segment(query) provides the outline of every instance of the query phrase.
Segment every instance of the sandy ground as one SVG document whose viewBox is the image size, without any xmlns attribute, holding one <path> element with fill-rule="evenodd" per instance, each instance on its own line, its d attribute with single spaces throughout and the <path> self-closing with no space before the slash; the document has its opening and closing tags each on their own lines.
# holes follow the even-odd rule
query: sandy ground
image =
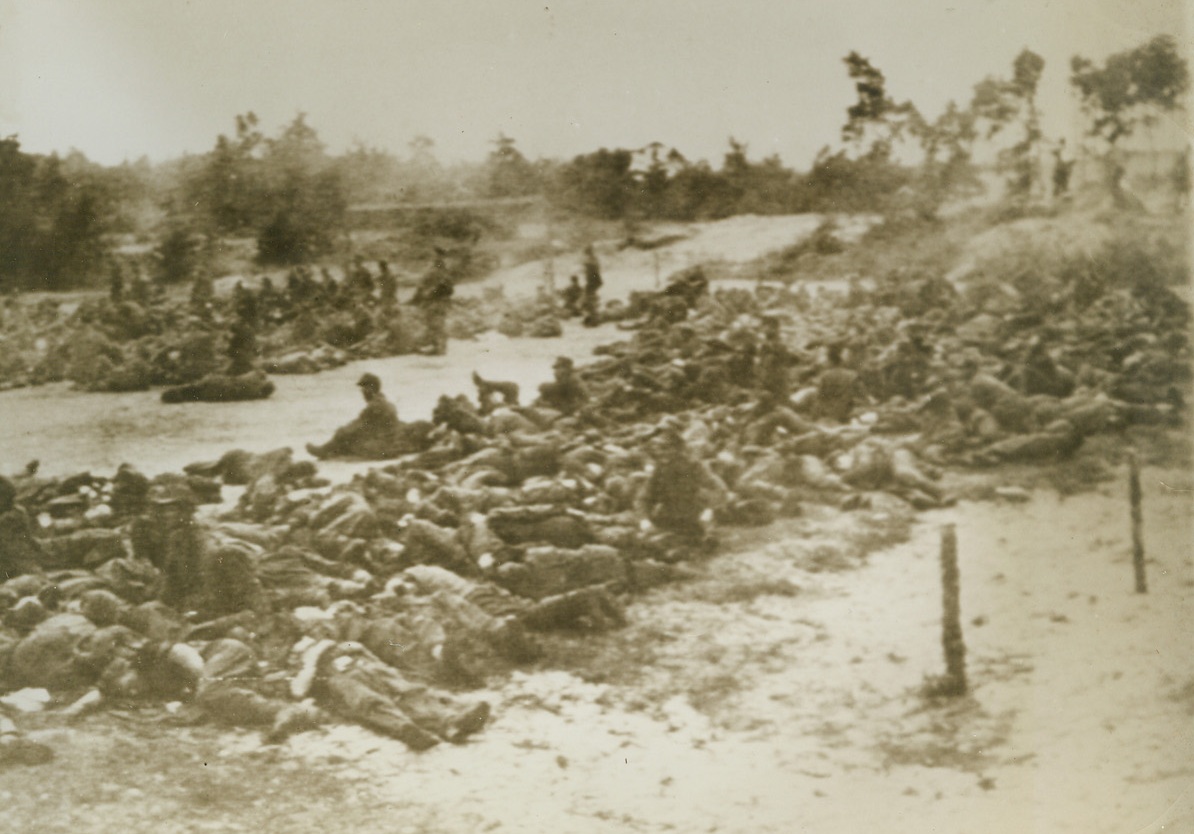
<svg viewBox="0 0 1194 834">
<path fill-rule="evenodd" d="M 633 290 L 661 289 L 671 274 L 700 263 L 715 262 L 731 268 L 750 262 L 765 253 L 791 245 L 811 234 L 826 217 L 818 213 L 786 216 L 737 216 L 714 222 L 680 224 L 667 228 L 679 239 L 669 245 L 647 250 L 632 248 L 619 249 L 616 242 L 599 243 L 595 248 L 601 265 L 603 281 L 602 298 L 623 298 Z M 571 273 L 583 278 L 583 259 L 579 253 L 565 253 L 552 262 L 534 261 L 497 271 L 481 283 L 460 288 L 463 293 L 473 292 L 476 286 L 501 285 L 509 297 L 530 296 L 545 283 L 545 275 L 552 274 L 557 289 L 565 286 Z M 844 241 L 856 240 L 876 219 L 868 216 L 842 216 L 837 218 L 837 236 Z"/>
<path fill-rule="evenodd" d="M 629 609 L 629 627 L 605 636 L 551 641 L 552 661 L 493 683 L 494 721 L 468 744 L 417 754 L 355 726 L 333 726 L 266 747 L 254 733 L 163 726 L 162 712 L 100 713 L 69 727 L 50 716 L 17 719 L 57 751 L 54 764 L 0 771 L 0 831 L 74 832 L 107 831 L 646 832 L 1194 832 L 1194 636 L 1192 629 L 1194 486 L 1189 470 L 1145 470 L 1145 498 L 1150 594 L 1133 594 L 1123 478 L 1073 498 L 1037 490 L 1027 504 L 968 503 L 922 515 L 909 529 L 895 504 L 852 514 L 811 506 L 799 520 L 727 536 L 726 553 L 695 567 L 696 577 L 637 598 Z M 314 377 L 278 378 L 279 392 L 265 403 L 170 409 L 151 395 L 83 395 L 56 386 L 0 394 L 7 436 L 0 450 L 0 472 L 38 456 L 52 473 L 88 467 L 105 474 L 127 459 L 152 472 L 240 448 L 299 446 L 356 413 L 351 384 L 363 369 L 379 371 L 405 416 L 424 416 L 438 391 L 465 391 L 472 367 L 534 384 L 564 346 L 578 358 L 610 333 L 578 330 L 565 341 L 455 343 L 448 358 L 405 357 L 363 363 Z M 941 672 L 938 534 L 945 522 L 958 525 L 971 696 L 934 702 L 919 694 L 926 676 Z"/>
<path fill-rule="evenodd" d="M 776 541 L 727 555 L 705 566 L 698 581 L 659 591 L 634 606 L 631 633 L 616 635 L 579 678 L 559 671 L 517 676 L 499 694 L 504 706 L 492 729 L 472 747 L 440 751 L 399 766 L 382 749 L 358 759 L 354 752 L 377 743 L 351 727 L 334 736 L 295 739 L 293 751 L 314 759 L 338 752 L 386 798 L 423 807 L 434 830 L 639 831 L 1131 832 L 1193 830 L 1194 684 L 1190 492 L 1164 489 L 1158 473 L 1148 473 L 1151 594 L 1133 594 L 1124 490 L 1116 486 L 1065 501 L 1041 492 L 1027 505 L 970 504 L 922 517 L 908 544 L 874 554 L 858 572 L 809 572 L 810 555 L 828 548 L 847 553 L 855 522 L 827 511 L 786 531 L 773 531 Z M 927 700 L 917 693 L 926 676 L 942 671 L 937 537 L 942 522 L 958 524 L 972 695 L 956 702 Z M 653 656 L 630 684 L 591 683 L 617 665 L 625 643 Z"/>
<path fill-rule="evenodd" d="M 470 375 L 474 369 L 488 378 L 516 380 L 529 395 L 551 377 L 551 359 L 561 353 L 581 361 L 590 358 L 593 346 L 617 337 L 613 328 L 588 329 L 570 325 L 566 339 L 512 340 L 497 334 L 485 334 L 476 341 L 453 341 L 447 356 L 404 356 L 361 361 L 317 375 L 271 376 L 277 389 L 268 401 L 161 405 L 159 391 L 108 394 L 82 393 L 63 383 L 0 393 L 0 408 L 6 435 L 0 446 L 0 472 L 18 471 L 31 459 L 40 459 L 42 473 L 62 475 L 89 469 L 97 474 L 110 475 L 122 461 L 132 462 L 148 474 L 179 470 L 184 464 L 217 458 L 232 447 L 261 452 L 289 445 L 303 458 L 305 442 L 325 440 L 339 426 L 354 418 L 363 406 L 355 383 L 364 371 L 376 372 L 403 419 L 428 419 L 440 394 L 474 393 Z M 327 475 L 338 480 L 370 465 L 332 462 L 320 465 Z"/>
<path fill-rule="evenodd" d="M 361 361 L 313 376 L 275 376 L 276 393 L 267 401 L 163 406 L 156 391 L 115 394 L 81 393 L 63 383 L 0 393 L 0 416 L 6 431 L 0 446 L 0 472 L 19 471 L 29 460 L 38 459 L 44 474 L 61 475 L 86 470 L 109 475 L 123 462 L 132 462 L 148 474 L 177 470 L 189 462 L 216 458 L 233 447 L 259 452 L 290 445 L 302 458 L 305 442 L 323 440 L 361 409 L 354 382 L 364 371 L 376 372 L 403 419 L 427 419 L 440 394 L 472 393 L 471 371 L 476 370 L 485 377 L 518 381 L 528 401 L 538 385 L 551 378 L 551 359 L 566 354 L 579 362 L 590 358 L 594 346 L 622 337 L 612 325 L 590 330 L 568 321 L 564 339 L 511 340 L 491 332 L 474 341 L 452 341 L 447 357 L 407 356 Z M 658 257 L 663 275 L 710 258 L 737 265 L 797 242 L 820 225 L 820 214 L 779 217 L 738 217 L 677 227 L 686 237 L 669 246 L 650 251 L 599 246 L 605 278 L 604 299 L 624 297 L 633 289 L 650 289 L 654 282 L 654 263 Z M 480 294 L 486 287 L 501 286 L 509 297 L 530 297 L 543 284 L 545 263 L 537 261 L 493 273 L 484 280 L 460 287 L 461 295 Z M 368 468 L 365 464 L 326 464 L 321 467 L 334 480 Z M 841 236 L 852 237 L 866 229 L 868 219 L 842 219 Z M 564 257 L 557 260 L 557 273 L 569 265 Z"/>
<path fill-rule="evenodd" d="M 77 730 L 47 729 L 37 734 L 58 750 L 58 763 L 0 773 L 0 795 L 11 831 L 137 831 L 600 832 L 604 831 L 841 832 L 1194 832 L 1194 688 L 1190 482 L 1179 473 L 1145 470 L 1145 497 L 1150 593 L 1133 594 L 1124 485 L 1118 479 L 1089 494 L 1065 499 L 1039 490 L 1028 504 L 966 504 L 921 516 L 906 542 L 883 549 L 881 541 L 903 538 L 902 524 L 882 508 L 856 515 L 811 506 L 807 516 L 760 533 L 741 534 L 728 552 L 696 568 L 697 578 L 641 596 L 630 608 L 628 628 L 605 636 L 556 643 L 566 668 L 519 671 L 490 693 L 497 708 L 492 724 L 469 744 L 417 754 L 352 725 L 296 735 L 281 747 L 264 747 L 255 734 L 162 729 L 147 717 L 96 715 Z M 958 525 L 971 696 L 936 702 L 919 694 L 922 683 L 941 670 L 937 541 L 943 523 Z"/>
</svg>

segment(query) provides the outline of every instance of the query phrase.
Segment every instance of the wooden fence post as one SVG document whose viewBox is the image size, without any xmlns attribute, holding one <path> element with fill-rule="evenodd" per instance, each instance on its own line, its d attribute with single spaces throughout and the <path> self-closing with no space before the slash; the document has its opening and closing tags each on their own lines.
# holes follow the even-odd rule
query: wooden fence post
<svg viewBox="0 0 1194 834">
<path fill-rule="evenodd" d="M 942 527 L 940 556 L 943 599 L 942 630 L 942 639 L 946 668 L 946 677 L 940 690 L 942 695 L 964 695 L 968 689 L 965 668 L 965 648 L 960 619 L 960 579 L 958 566 L 956 525 L 948 524 Z"/>
<path fill-rule="evenodd" d="M 1147 585 L 1143 539 L 1142 500 L 1142 492 L 1138 460 L 1134 451 L 1130 451 L 1128 455 L 1129 473 L 1129 494 L 1131 509 L 1131 529 L 1136 593 L 1147 593 Z"/>
</svg>

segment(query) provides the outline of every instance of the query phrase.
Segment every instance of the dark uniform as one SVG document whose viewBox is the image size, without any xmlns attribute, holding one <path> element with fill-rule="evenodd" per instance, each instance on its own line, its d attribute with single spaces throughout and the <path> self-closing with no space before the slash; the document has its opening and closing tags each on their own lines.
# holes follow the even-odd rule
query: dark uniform
<svg viewBox="0 0 1194 834">
<path fill-rule="evenodd" d="M 584 289 L 580 286 L 578 277 L 575 274 L 570 276 L 570 281 L 567 287 L 561 291 L 561 297 L 565 310 L 565 316 L 571 318 L 581 314 L 582 302 L 584 295 Z"/>
<path fill-rule="evenodd" d="M 134 556 L 150 562 L 163 573 L 162 601 L 171 606 L 182 606 L 197 601 L 201 588 L 201 563 L 204 546 L 202 534 L 194 519 L 194 496 L 178 485 L 162 485 L 154 486 L 149 492 L 147 511 L 135 519 L 130 529 L 130 535 Z"/>
<path fill-rule="evenodd" d="M 253 370 L 258 352 L 256 332 L 251 320 L 238 316 L 231 325 L 226 353 L 229 360 L 227 372 L 230 376 L 238 376 L 248 373 Z"/>
<path fill-rule="evenodd" d="M 366 405 L 355 420 L 337 430 L 329 441 L 321 446 L 307 444 L 307 451 L 315 457 L 324 458 L 340 455 L 374 458 L 383 458 L 394 454 L 401 426 L 395 406 L 387 400 L 381 392 L 381 381 L 373 374 L 365 373 L 358 382 Z"/>
<path fill-rule="evenodd" d="M 574 415 L 589 402 L 589 392 L 582 382 L 576 377 L 572 360 L 566 357 L 559 357 L 553 366 L 555 379 L 540 386 L 539 404 L 568 415 Z"/>
<path fill-rule="evenodd" d="M 583 308 L 584 322 L 587 326 L 593 326 L 599 323 L 599 295 L 603 282 L 600 266 L 591 244 L 584 249 L 585 255 L 584 266 L 585 278 L 582 310 Z"/>
<path fill-rule="evenodd" d="M 356 256 L 354 260 L 352 267 L 345 269 L 346 278 L 345 285 L 347 291 L 351 294 L 367 297 L 371 297 L 374 291 L 375 285 L 373 277 L 371 273 L 360 256 Z"/>
<path fill-rule="evenodd" d="M 383 305 L 392 305 L 397 303 L 397 297 L 398 287 L 397 280 L 391 271 L 389 267 L 388 261 L 384 260 L 377 261 L 380 274 L 378 281 L 380 295 L 380 299 Z"/>
<path fill-rule="evenodd" d="M 656 528 L 687 538 L 701 538 L 705 532 L 700 516 L 711 503 L 707 499 L 710 493 L 724 491 L 724 485 L 718 482 L 704 465 L 690 457 L 680 435 L 674 432 L 668 432 L 653 442 L 654 468 L 639 497 L 640 508 Z"/>
<path fill-rule="evenodd" d="M 427 338 L 433 355 L 442 355 L 447 353 L 447 337 L 446 321 L 454 291 L 454 281 L 442 254 L 438 253 L 433 269 L 423 279 L 412 301 L 422 309 Z"/>
<path fill-rule="evenodd" d="M 853 409 L 858 389 L 858 375 L 852 370 L 842 365 L 842 345 L 833 343 L 828 350 L 829 367 L 820 375 L 817 385 L 817 412 L 819 416 L 826 417 L 841 423 L 847 422 Z"/>
<path fill-rule="evenodd" d="M 774 318 L 765 318 L 765 338 L 758 350 L 755 360 L 755 380 L 757 387 L 763 391 L 764 396 L 760 404 L 763 410 L 772 407 L 786 404 L 791 394 L 791 381 L 790 368 L 798 362 L 798 356 L 788 349 L 782 339 L 779 320 Z"/>
<path fill-rule="evenodd" d="M 7 478 L 0 477 L 0 582 L 28 573 L 40 573 L 44 557 L 42 546 L 33 534 L 33 524 L 26 510 L 15 502 L 16 488 Z"/>
</svg>

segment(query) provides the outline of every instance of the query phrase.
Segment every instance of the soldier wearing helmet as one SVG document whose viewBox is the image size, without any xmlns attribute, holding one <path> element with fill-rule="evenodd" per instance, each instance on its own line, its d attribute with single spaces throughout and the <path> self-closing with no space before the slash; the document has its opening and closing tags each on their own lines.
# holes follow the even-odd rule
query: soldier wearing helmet
<svg viewBox="0 0 1194 834">
<path fill-rule="evenodd" d="M 345 456 L 376 458 L 391 456 L 401 427 L 396 408 L 382 393 L 380 379 L 372 373 L 364 373 L 357 382 L 366 404 L 355 420 L 336 430 L 332 438 L 323 445 L 307 444 L 307 452 L 318 458 Z"/>
</svg>

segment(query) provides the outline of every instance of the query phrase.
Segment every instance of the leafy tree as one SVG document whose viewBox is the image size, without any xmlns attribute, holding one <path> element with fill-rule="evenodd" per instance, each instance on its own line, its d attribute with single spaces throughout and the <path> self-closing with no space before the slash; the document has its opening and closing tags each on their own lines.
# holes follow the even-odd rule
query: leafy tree
<svg viewBox="0 0 1194 834">
<path fill-rule="evenodd" d="M 541 189 L 535 168 L 516 147 L 515 140 L 500 132 L 498 136 L 493 142 L 496 148 L 488 155 L 487 166 L 487 195 L 491 197 L 518 197 L 536 193 Z"/>
<path fill-rule="evenodd" d="M 63 173 L 63 163 L 57 156 L 39 157 L 23 153 L 16 135 L 0 140 L 0 283 L 35 289 L 59 290 L 82 284 L 99 269 L 104 255 L 103 236 L 109 214 L 105 209 L 112 202 L 100 182 L 84 178 L 74 183 Z"/>
<path fill-rule="evenodd" d="M 803 182 L 799 202 L 802 210 L 821 211 L 872 211 L 884 209 L 891 196 L 912 182 L 912 171 L 892 162 L 888 154 L 889 148 L 882 142 L 862 157 L 852 158 L 843 149 L 832 153 L 827 146 L 820 150 Z"/>
<path fill-rule="evenodd" d="M 300 263 L 330 250 L 337 231 L 341 228 L 347 206 L 340 172 L 335 168 L 315 130 L 306 123 L 304 114 L 300 113 L 277 138 L 267 140 L 262 166 L 269 217 L 258 231 L 258 258 L 264 263 Z"/>
<path fill-rule="evenodd" d="M 853 51 L 843 59 L 850 78 L 854 80 L 857 99 L 847 110 L 847 120 L 841 131 L 842 139 L 855 148 L 857 153 L 865 153 L 877 158 L 888 158 L 894 146 L 909 132 L 914 129 L 921 117 L 910 100 L 898 103 L 888 94 L 884 74 L 857 52 Z M 872 141 L 866 146 L 868 135 Z"/>
<path fill-rule="evenodd" d="M 924 154 L 917 188 L 923 198 L 922 213 L 934 215 L 942 202 L 954 195 L 973 192 L 981 187 L 972 159 L 972 148 L 977 135 L 973 110 L 960 108 L 951 100 L 944 111 L 932 123 L 925 121 L 918 126 L 917 134 Z"/>
<path fill-rule="evenodd" d="M 389 151 L 365 146 L 358 141 L 345 154 L 337 158 L 333 164 L 339 173 L 347 202 L 352 203 L 372 203 L 392 200 L 398 197 L 401 162 Z"/>
<path fill-rule="evenodd" d="M 630 206 L 635 189 L 635 182 L 630 170 L 634 157 L 629 150 L 621 149 L 608 150 L 603 148 L 591 154 L 578 156 L 559 170 L 551 189 L 551 198 L 558 204 L 589 215 L 607 219 L 622 219 Z"/>
<path fill-rule="evenodd" d="M 652 218 L 661 217 L 665 207 L 670 175 L 668 164 L 660 155 L 664 147 L 660 142 L 652 142 L 645 148 L 649 153 L 649 162 L 646 170 L 636 177 L 635 189 L 640 213 L 645 217 Z"/>
<path fill-rule="evenodd" d="M 20 144 L 15 135 L 0 140 L 0 276 L 7 285 L 10 279 L 23 279 L 30 273 L 34 254 L 30 242 L 35 234 L 38 223 L 35 201 L 36 160 L 20 151 Z"/>
<path fill-rule="evenodd" d="M 205 238 L 184 224 L 175 224 L 163 237 L 156 249 L 154 269 L 156 279 L 163 284 L 174 284 L 192 280 L 201 272 L 205 265 Z"/>
<path fill-rule="evenodd" d="M 975 85 L 970 108 L 974 119 L 985 128 L 985 138 L 991 140 L 1000 135 L 1009 135 L 1019 128 L 1019 135 L 1014 138 L 1012 144 L 999 150 L 998 165 L 1004 173 L 1010 193 L 1022 195 L 1029 193 L 1036 178 L 1037 156 L 1043 135 L 1040 128 L 1036 97 L 1040 79 L 1045 65 L 1044 58 L 1025 48 L 1014 61 L 1011 80 L 989 77 Z"/>
<path fill-rule="evenodd" d="M 1151 126 L 1160 115 L 1173 112 L 1180 107 L 1189 82 L 1188 66 L 1178 49 L 1175 39 L 1168 35 L 1161 35 L 1138 47 L 1109 56 L 1101 67 L 1080 56 L 1074 56 L 1071 61 L 1071 82 L 1091 120 L 1088 135 L 1104 139 L 1112 148 L 1121 139 L 1134 133 L 1138 126 Z"/>
<path fill-rule="evenodd" d="M 190 204 L 197 208 L 198 214 L 217 231 L 224 234 L 244 234 L 258 227 L 267 211 L 261 154 L 264 147 L 264 136 L 258 128 L 258 117 L 252 112 L 236 116 L 234 136 L 219 135 L 213 150 L 207 154 L 202 163 L 192 174 L 187 186 Z"/>
</svg>

